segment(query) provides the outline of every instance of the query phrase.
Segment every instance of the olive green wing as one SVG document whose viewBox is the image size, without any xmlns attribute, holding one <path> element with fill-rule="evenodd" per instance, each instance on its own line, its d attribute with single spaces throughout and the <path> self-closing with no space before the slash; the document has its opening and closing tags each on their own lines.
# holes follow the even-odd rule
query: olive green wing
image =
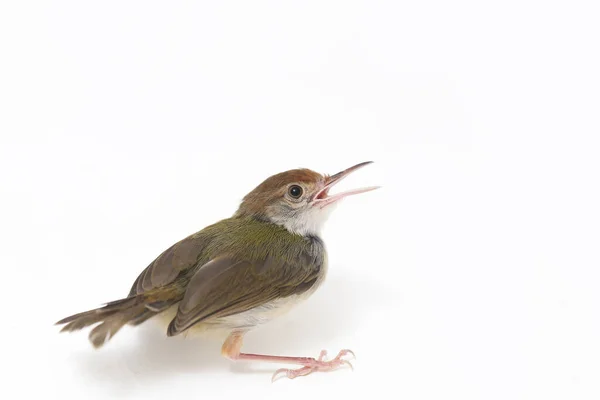
<svg viewBox="0 0 600 400">
<path fill-rule="evenodd" d="M 194 274 L 189 283 L 183 298 L 179 305 L 177 315 L 170 324 L 168 330 L 168 336 L 174 336 L 184 331 L 193 325 L 206 319 L 224 317 L 240 313 L 265 304 L 275 299 L 303 293 L 314 285 L 320 275 L 322 263 L 316 261 L 310 262 L 285 262 L 269 257 L 261 261 L 250 262 L 226 256 L 215 258 L 204 265 Z"/>
</svg>

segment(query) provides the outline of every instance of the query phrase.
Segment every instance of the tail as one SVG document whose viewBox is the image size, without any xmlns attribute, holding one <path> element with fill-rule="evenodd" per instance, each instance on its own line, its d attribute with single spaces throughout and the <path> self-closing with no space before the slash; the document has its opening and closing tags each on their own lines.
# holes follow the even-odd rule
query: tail
<svg viewBox="0 0 600 400">
<path fill-rule="evenodd" d="M 158 302 L 148 303 L 145 295 L 141 294 L 107 303 L 102 307 L 92 310 L 72 315 L 57 322 L 56 325 L 65 325 L 60 332 L 66 332 L 75 331 L 99 323 L 89 334 L 89 340 L 95 348 L 99 348 L 114 336 L 125 324 L 138 325 L 159 313 L 163 311 L 177 301 L 168 302 L 164 301 Z"/>
</svg>

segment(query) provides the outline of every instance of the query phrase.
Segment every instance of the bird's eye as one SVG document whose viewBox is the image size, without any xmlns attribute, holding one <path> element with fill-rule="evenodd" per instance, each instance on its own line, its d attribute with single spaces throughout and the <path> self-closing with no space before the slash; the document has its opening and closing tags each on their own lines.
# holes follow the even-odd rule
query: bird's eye
<svg viewBox="0 0 600 400">
<path fill-rule="evenodd" d="M 288 192 L 289 196 L 295 199 L 297 199 L 301 197 L 303 193 L 303 188 L 297 185 L 292 185 L 288 188 Z"/>
</svg>

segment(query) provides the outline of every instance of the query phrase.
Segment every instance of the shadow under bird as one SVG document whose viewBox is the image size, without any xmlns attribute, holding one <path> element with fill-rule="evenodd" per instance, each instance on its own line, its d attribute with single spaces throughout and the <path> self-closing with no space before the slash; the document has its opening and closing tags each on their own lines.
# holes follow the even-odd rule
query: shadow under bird
<svg viewBox="0 0 600 400">
<path fill-rule="evenodd" d="M 138 276 L 126 298 L 106 303 L 103 307 L 67 317 L 56 323 L 64 326 L 61 331 L 73 331 L 96 324 L 88 336 L 94 347 L 100 348 L 126 324 L 138 325 L 151 318 L 159 315 L 169 318 L 167 336 L 174 336 L 186 331 L 224 330 L 228 335 L 222 347 L 222 354 L 232 360 L 252 360 L 300 365 L 299 369 L 278 369 L 272 379 L 282 374 L 290 379 L 317 371 L 330 371 L 350 363 L 343 357 L 354 354 L 349 350 L 342 350 L 331 360 L 326 359 L 326 352 L 322 351 L 318 358 L 250 354 L 241 352 L 243 336 L 251 329 L 281 315 L 312 294 L 325 279 L 327 268 L 327 255 L 320 233 L 321 227 L 336 204 L 344 197 L 373 190 L 378 187 L 368 187 L 330 195 L 329 189 L 348 175 L 371 162 L 364 162 L 331 176 L 323 175 L 308 169 L 294 169 L 271 176 L 244 197 L 237 211 L 232 217 L 220 221 L 176 243 L 161 254 Z"/>
</svg>

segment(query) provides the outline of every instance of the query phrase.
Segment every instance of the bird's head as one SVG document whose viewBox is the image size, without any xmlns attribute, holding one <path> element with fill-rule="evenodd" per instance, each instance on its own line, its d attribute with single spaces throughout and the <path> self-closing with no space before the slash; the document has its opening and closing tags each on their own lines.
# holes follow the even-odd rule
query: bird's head
<svg viewBox="0 0 600 400">
<path fill-rule="evenodd" d="M 334 175 L 323 175 L 308 169 L 296 169 L 283 172 L 272 176 L 268 178 L 245 196 L 235 216 L 251 216 L 283 226 L 291 232 L 302 235 L 318 235 L 323 224 L 331 211 L 340 200 L 351 195 L 367 192 L 379 188 L 375 186 L 357 189 L 330 195 L 329 191 L 333 186 L 351 173 L 372 162 L 363 162 Z"/>
</svg>

